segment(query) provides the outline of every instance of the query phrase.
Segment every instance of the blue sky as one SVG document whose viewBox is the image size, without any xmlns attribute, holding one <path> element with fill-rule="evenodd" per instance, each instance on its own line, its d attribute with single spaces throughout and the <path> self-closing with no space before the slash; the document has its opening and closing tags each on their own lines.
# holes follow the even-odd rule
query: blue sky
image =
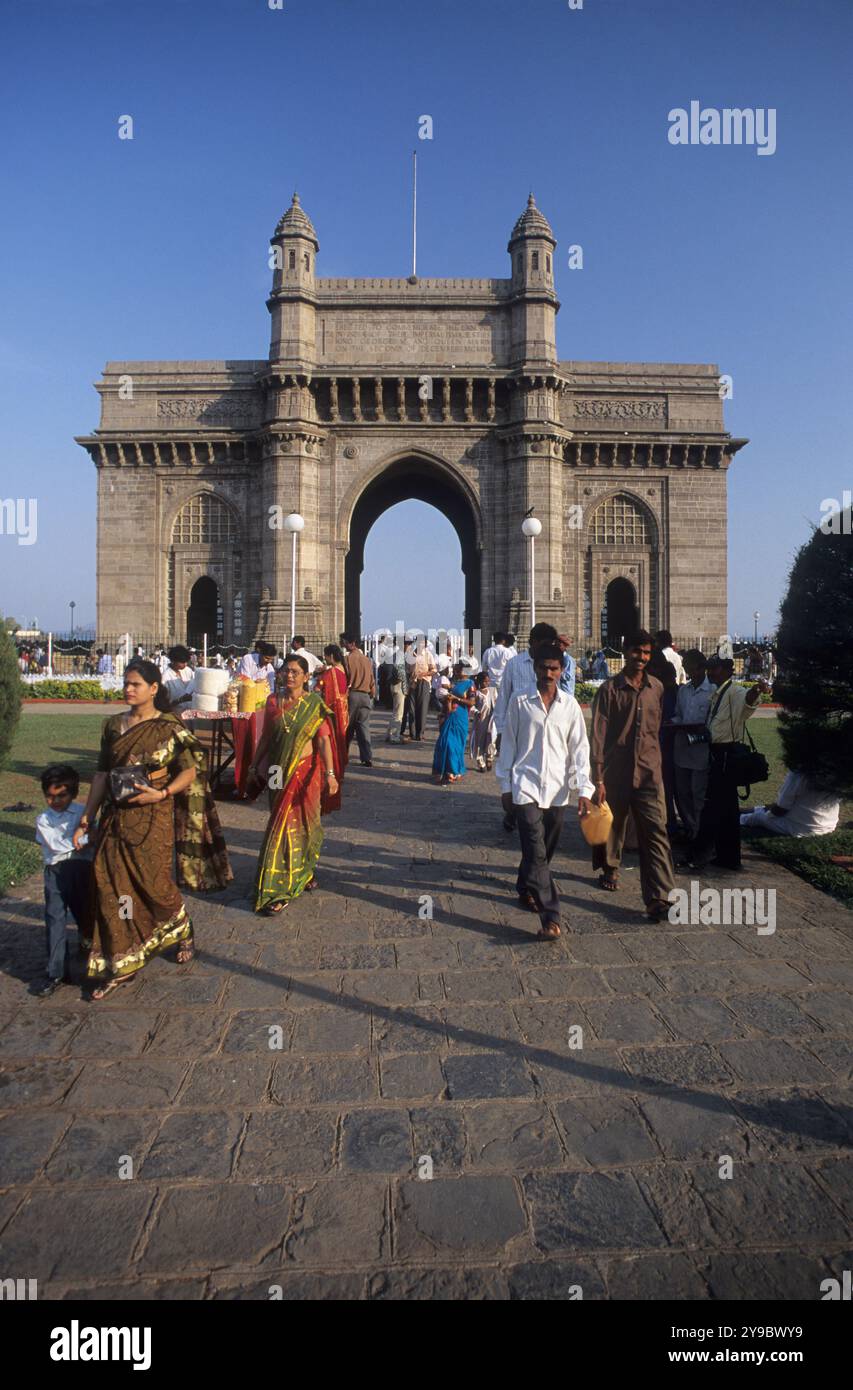
<svg viewBox="0 0 853 1390">
<path fill-rule="evenodd" d="M 281 12 L 258 0 L 46 0 L 28 4 L 6 2 L 0 18 L 6 61 L 0 108 L 3 129 L 0 354 L 4 431 L 1 497 L 38 497 L 38 543 L 26 547 L 0 534 L 0 610 L 65 629 L 71 597 L 81 624 L 95 615 L 95 469 L 71 437 L 96 427 L 98 398 L 91 386 L 108 358 L 263 358 L 269 344 L 267 239 L 296 186 L 319 234 L 321 275 L 405 275 L 410 257 L 410 159 L 420 114 L 432 114 L 435 138 L 419 147 L 419 274 L 506 275 L 506 238 L 532 187 L 557 236 L 558 346 L 563 359 L 714 362 L 735 381 L 727 428 L 751 439 L 730 470 L 730 624 L 735 631 L 772 624 L 793 554 L 820 516 L 820 501 L 852 485 L 845 416 L 851 394 L 851 115 L 848 101 L 853 8 L 846 0 L 723 0 L 711 5 L 669 0 L 585 0 L 580 11 L 559 0 L 395 0 L 285 0 Z M 368 539 L 363 608 L 368 625 L 385 619 L 380 595 L 394 589 L 407 622 L 448 622 L 462 607 L 457 542 L 448 522 L 420 503 L 382 517 Z M 670 146 L 666 113 L 695 99 L 707 106 L 772 107 L 777 111 L 777 153 L 761 158 L 752 147 Z M 584 247 L 584 270 L 568 270 L 566 250 L 573 242 Z M 118 116 L 134 116 L 134 141 L 117 139 Z"/>
</svg>

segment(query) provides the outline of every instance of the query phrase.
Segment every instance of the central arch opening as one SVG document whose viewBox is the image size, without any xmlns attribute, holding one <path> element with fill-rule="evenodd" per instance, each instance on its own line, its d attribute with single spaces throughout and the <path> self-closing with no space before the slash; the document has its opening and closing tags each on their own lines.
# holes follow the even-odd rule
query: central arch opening
<svg viewBox="0 0 853 1390">
<path fill-rule="evenodd" d="M 619 577 L 614 579 L 607 585 L 602 627 L 602 643 L 618 650 L 624 637 L 629 635 L 639 627 L 639 613 L 635 588 L 627 578 Z"/>
<path fill-rule="evenodd" d="M 205 634 L 210 642 L 219 636 L 219 624 L 218 619 L 219 605 L 218 586 L 212 578 L 205 576 L 195 581 L 190 594 L 190 603 L 186 617 L 187 639 L 190 646 L 202 647 Z"/>
<path fill-rule="evenodd" d="M 350 522 L 350 543 L 345 565 L 345 623 L 347 629 L 359 633 L 363 632 L 361 586 L 367 536 L 374 524 L 385 511 L 399 503 L 414 500 L 427 503 L 445 516 L 457 533 L 461 550 L 461 566 L 464 578 L 464 627 L 479 628 L 481 599 L 480 560 L 476 520 L 470 500 L 440 466 L 427 459 L 411 456 L 394 462 L 367 485 L 356 503 Z M 456 568 L 460 559 L 446 545 L 433 556 L 433 565 L 440 566 L 443 562 Z M 427 568 L 423 576 L 424 588 L 429 589 L 430 573 Z M 381 621 L 392 623 L 401 615 L 391 613 Z M 392 607 L 396 596 L 392 592 L 387 596 Z M 445 615 L 437 614 L 438 622 L 445 620 Z"/>
</svg>

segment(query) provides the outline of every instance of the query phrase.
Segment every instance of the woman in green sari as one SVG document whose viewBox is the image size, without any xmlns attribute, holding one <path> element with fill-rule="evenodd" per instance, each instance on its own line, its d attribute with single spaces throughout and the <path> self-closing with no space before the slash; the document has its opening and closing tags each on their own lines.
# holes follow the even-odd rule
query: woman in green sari
<svg viewBox="0 0 853 1390">
<path fill-rule="evenodd" d="M 75 848 L 100 808 L 93 868 L 94 886 L 88 978 L 101 981 L 91 997 L 99 1001 L 145 966 L 153 955 L 176 945 L 178 963 L 188 963 L 195 954 L 192 923 L 172 874 L 176 858 L 178 884 L 199 891 L 223 889 L 232 876 L 216 810 L 207 787 L 204 750 L 172 712 L 159 669 L 152 663 L 140 659 L 127 665 L 123 693 L 130 709 L 105 721 L 99 759 L 83 817 L 74 838 Z M 147 779 L 130 799 L 117 801 L 110 774 L 118 769 L 138 766 Z"/>
<path fill-rule="evenodd" d="M 251 770 L 257 785 L 266 781 L 275 798 L 259 857 L 255 889 L 255 911 L 276 915 L 300 894 L 317 886 L 314 874 L 323 841 L 321 816 L 326 798 L 333 798 L 339 789 L 333 767 L 331 712 L 318 693 L 307 690 L 309 667 L 304 657 L 292 656 L 285 661 L 283 693 L 269 698 L 264 728 Z"/>
</svg>

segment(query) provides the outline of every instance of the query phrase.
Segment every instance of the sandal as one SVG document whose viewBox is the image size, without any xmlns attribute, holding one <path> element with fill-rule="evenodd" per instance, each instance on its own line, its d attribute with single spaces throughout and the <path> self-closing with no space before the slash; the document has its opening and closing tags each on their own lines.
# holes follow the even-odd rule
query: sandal
<svg viewBox="0 0 853 1390">
<path fill-rule="evenodd" d="M 544 924 L 537 934 L 537 940 L 556 940 L 561 934 L 561 930 L 559 924 L 552 921 Z"/>
<path fill-rule="evenodd" d="M 111 979 L 91 992 L 90 999 L 93 1001 L 101 1001 L 116 989 L 134 977 L 127 976 L 119 979 Z"/>
<path fill-rule="evenodd" d="M 275 902 L 263 909 L 264 915 L 277 915 L 285 909 L 288 905 L 287 903 L 279 902 Z"/>
<path fill-rule="evenodd" d="M 618 888 L 618 873 L 613 873 L 603 872 L 598 880 L 598 886 L 607 891 L 615 892 Z"/>
<path fill-rule="evenodd" d="M 305 885 L 304 892 L 312 892 L 318 890 L 320 887 L 316 877 L 312 877 L 310 881 Z"/>
<path fill-rule="evenodd" d="M 197 952 L 192 931 L 189 936 L 179 944 L 176 956 L 176 962 L 179 964 L 188 964 L 196 957 Z"/>
</svg>

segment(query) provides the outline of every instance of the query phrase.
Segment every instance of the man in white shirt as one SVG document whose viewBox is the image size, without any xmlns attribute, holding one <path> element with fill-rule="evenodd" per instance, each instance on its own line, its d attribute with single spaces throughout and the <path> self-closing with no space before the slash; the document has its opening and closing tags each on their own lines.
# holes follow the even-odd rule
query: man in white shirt
<svg viewBox="0 0 853 1390">
<path fill-rule="evenodd" d="M 588 815 L 595 789 L 590 777 L 589 746 L 582 712 L 576 700 L 558 687 L 562 668 L 562 653 L 557 643 L 539 644 L 535 660 L 536 686 L 534 692 L 515 695 L 507 708 L 496 772 L 503 796 L 510 796 L 521 838 L 522 856 L 516 884 L 520 905 L 540 915 L 539 939 L 553 940 L 560 936 L 560 899 L 550 865 L 558 843 L 571 790 L 578 791 L 578 815 Z"/>
<path fill-rule="evenodd" d="M 682 658 L 672 645 L 673 640 L 671 633 L 667 630 L 660 630 L 655 636 L 655 644 L 661 651 L 664 657 L 674 666 L 676 673 L 676 684 L 680 686 L 686 683 L 688 678 L 685 672 Z"/>
<path fill-rule="evenodd" d="M 502 735 L 503 728 L 510 702 L 514 695 L 533 692 L 537 687 L 537 679 L 534 664 L 534 657 L 538 648 L 545 644 L 555 644 L 558 639 L 557 631 L 551 624 L 538 623 L 530 630 L 528 650 L 512 655 L 505 666 L 501 680 L 495 710 L 494 719 L 496 732 Z"/>
<path fill-rule="evenodd" d="M 245 676 L 252 680 L 257 679 L 258 664 L 260 655 L 260 651 L 246 652 L 240 659 L 238 670 L 238 675 Z"/>
<path fill-rule="evenodd" d="M 170 701 L 172 711 L 179 714 L 191 702 L 194 683 L 194 672 L 189 663 L 189 650 L 182 646 L 173 646 L 168 653 L 168 665 L 163 674 L 163 684 Z"/>
<path fill-rule="evenodd" d="M 543 644 L 552 644 L 558 641 L 556 629 L 550 624 L 538 623 L 530 630 L 528 650 L 510 656 L 502 675 L 493 717 L 498 749 L 510 702 L 516 694 L 531 694 L 537 689 L 537 680 L 534 665 L 534 652 Z M 503 795 L 502 800 L 504 815 L 503 826 L 509 833 L 515 829 L 515 813 L 509 797 Z"/>
<path fill-rule="evenodd" d="M 255 678 L 258 682 L 266 677 L 270 688 L 270 694 L 275 692 L 276 673 L 275 659 L 277 655 L 276 647 L 265 644 L 259 652 L 259 660 Z M 305 655 L 299 651 L 298 655 Z"/>
<path fill-rule="evenodd" d="M 490 684 L 499 691 L 503 674 L 507 664 L 513 655 L 512 645 L 510 635 L 502 632 L 495 632 L 492 643 L 482 654 L 482 669 L 488 672 L 490 679 Z"/>
<path fill-rule="evenodd" d="M 309 669 L 309 676 L 313 677 L 318 667 L 323 665 L 322 659 L 318 657 L 307 649 L 305 645 L 305 638 L 302 636 L 294 636 L 292 640 L 290 650 L 292 654 L 300 656 L 308 663 Z"/>
<path fill-rule="evenodd" d="M 686 683 L 678 688 L 672 725 L 683 726 L 676 734 L 674 744 L 675 791 L 678 808 L 687 834 L 692 840 L 697 834 L 708 783 L 709 745 L 703 736 L 714 688 L 707 678 L 705 657 L 697 648 L 685 653 L 683 660 L 688 679 Z"/>
<path fill-rule="evenodd" d="M 796 837 L 825 835 L 833 833 L 837 827 L 840 814 L 840 800 L 837 796 L 823 792 L 803 774 L 788 771 L 775 802 L 771 805 L 757 807 L 740 815 L 741 828 L 748 827 L 771 833 Z"/>
<path fill-rule="evenodd" d="M 474 643 L 468 645 L 468 654 L 460 657 L 460 661 L 464 668 L 466 676 L 473 678 L 480 670 L 480 663 L 476 656 Z"/>
<path fill-rule="evenodd" d="M 435 660 L 437 671 L 442 675 L 450 676 L 453 666 L 453 661 L 452 644 L 448 641 L 446 648 L 444 653 L 436 655 Z"/>
<path fill-rule="evenodd" d="M 424 638 L 419 638 L 415 660 L 409 675 L 410 689 L 413 693 L 414 728 L 413 741 L 423 741 L 425 737 L 424 733 L 429 705 L 432 679 L 437 670 L 436 663 L 429 644 Z"/>
<path fill-rule="evenodd" d="M 268 677 L 269 673 L 267 668 L 270 662 L 274 662 L 276 655 L 276 647 L 266 642 L 259 642 L 255 651 L 244 654 L 239 663 L 237 674 L 241 676 L 245 676 L 252 680 L 257 680 L 264 676 Z M 266 653 L 267 661 L 262 660 Z M 260 670 L 263 665 L 264 671 Z"/>
</svg>

